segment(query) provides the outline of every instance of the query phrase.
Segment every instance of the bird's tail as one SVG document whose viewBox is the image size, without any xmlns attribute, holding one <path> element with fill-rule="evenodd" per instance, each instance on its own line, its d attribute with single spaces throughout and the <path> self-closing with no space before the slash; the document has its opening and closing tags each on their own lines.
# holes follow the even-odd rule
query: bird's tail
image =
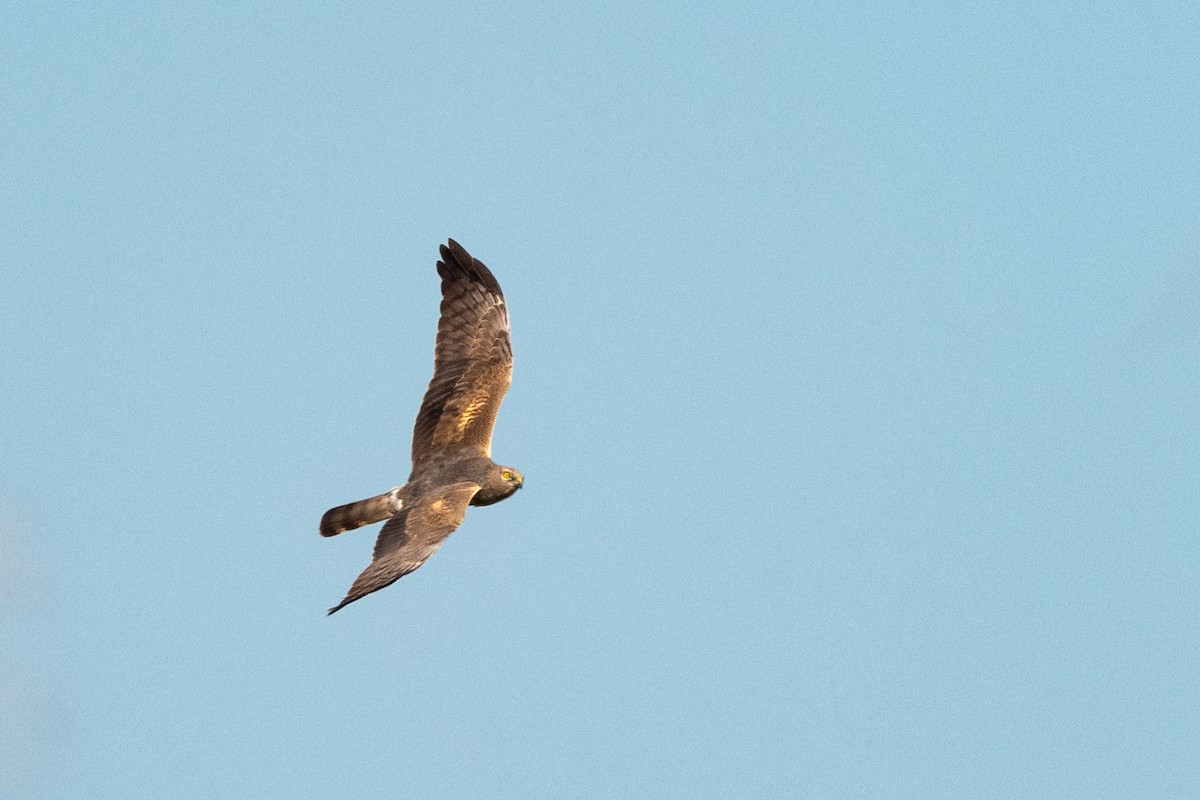
<svg viewBox="0 0 1200 800">
<path fill-rule="evenodd" d="M 328 537 L 387 519 L 398 513 L 401 508 L 401 486 L 383 494 L 330 509 L 323 516 L 320 523 L 320 535 Z"/>
</svg>

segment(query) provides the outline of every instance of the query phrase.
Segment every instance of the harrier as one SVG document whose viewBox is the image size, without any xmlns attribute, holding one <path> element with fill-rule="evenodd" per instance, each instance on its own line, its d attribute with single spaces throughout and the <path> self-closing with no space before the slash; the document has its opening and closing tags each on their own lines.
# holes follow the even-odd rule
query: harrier
<svg viewBox="0 0 1200 800">
<path fill-rule="evenodd" d="M 415 422 L 412 445 L 413 468 L 406 484 L 374 497 L 330 509 L 321 517 L 320 534 L 327 537 L 387 519 L 376 541 L 370 565 L 356 578 L 345 598 L 327 613 L 332 613 L 419 568 L 463 521 L 469 505 L 484 506 L 506 499 L 524 485 L 520 471 L 492 462 L 490 450 L 493 428 L 502 399 L 511 382 L 512 362 L 509 320 L 501 288 L 489 269 L 453 240 L 440 247 L 441 260 L 437 264 L 442 294 L 433 375 Z"/>
</svg>

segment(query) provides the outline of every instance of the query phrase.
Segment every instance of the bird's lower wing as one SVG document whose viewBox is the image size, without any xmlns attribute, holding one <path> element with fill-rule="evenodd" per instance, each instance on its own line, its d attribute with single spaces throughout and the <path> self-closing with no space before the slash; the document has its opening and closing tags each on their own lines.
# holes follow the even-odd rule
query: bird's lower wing
<svg viewBox="0 0 1200 800">
<path fill-rule="evenodd" d="M 470 501 L 481 487 L 475 482 L 459 482 L 407 502 L 400 512 L 385 523 L 376 542 L 371 564 L 356 578 L 345 598 L 336 606 L 328 610 L 331 614 L 366 595 L 384 588 L 422 565 L 463 521 Z"/>
</svg>

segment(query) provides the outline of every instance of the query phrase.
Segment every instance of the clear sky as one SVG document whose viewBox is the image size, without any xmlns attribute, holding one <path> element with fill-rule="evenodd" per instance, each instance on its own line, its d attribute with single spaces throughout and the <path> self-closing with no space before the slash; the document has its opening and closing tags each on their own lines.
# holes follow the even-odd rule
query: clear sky
<svg viewBox="0 0 1200 800">
<path fill-rule="evenodd" d="M 394 4 L 4 5 L 0 37 L 0 796 L 41 800 L 174 798 L 1193 798 L 1200 795 L 1200 8 L 1193 2 L 1038 3 L 1008 3 Z M 316 525 L 325 508 L 389 489 L 407 476 L 411 425 L 431 371 L 438 298 L 437 245 L 453 236 L 493 269 L 509 298 L 517 370 L 494 437 L 495 456 L 526 473 L 523 493 L 479 510 L 418 573 L 327 618 L 371 553 L 374 528 L 323 541 Z"/>
</svg>

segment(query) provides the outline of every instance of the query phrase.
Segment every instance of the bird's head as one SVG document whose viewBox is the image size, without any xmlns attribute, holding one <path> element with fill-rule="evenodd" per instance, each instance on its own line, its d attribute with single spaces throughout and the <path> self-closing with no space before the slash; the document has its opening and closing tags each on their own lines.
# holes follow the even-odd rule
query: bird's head
<svg viewBox="0 0 1200 800">
<path fill-rule="evenodd" d="M 500 465 L 493 465 L 487 477 L 487 482 L 480 490 L 471 501 L 471 505 L 489 505 L 509 497 L 523 486 L 523 475 L 517 470 L 511 467 Z"/>
<path fill-rule="evenodd" d="M 500 480 L 504 483 L 513 486 L 514 490 L 519 489 L 523 486 L 523 476 L 519 471 L 512 467 L 504 466 L 498 466 L 498 472 Z"/>
</svg>

